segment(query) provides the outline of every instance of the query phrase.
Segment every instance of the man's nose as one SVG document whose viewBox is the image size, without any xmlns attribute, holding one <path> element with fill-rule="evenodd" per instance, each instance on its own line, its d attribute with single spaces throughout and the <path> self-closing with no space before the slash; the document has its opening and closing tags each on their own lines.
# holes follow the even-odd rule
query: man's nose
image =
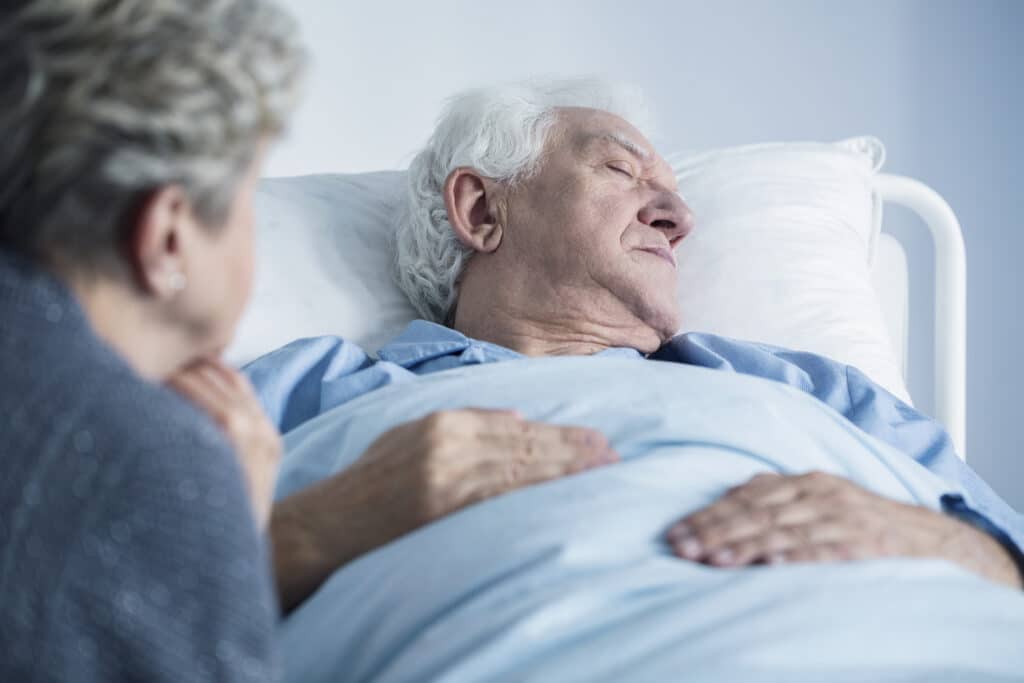
<svg viewBox="0 0 1024 683">
<path fill-rule="evenodd" d="M 694 217 L 688 206 L 679 194 L 675 192 L 664 191 L 659 193 L 651 201 L 642 208 L 638 214 L 639 221 L 647 225 L 664 231 L 669 240 L 671 247 L 675 248 L 694 228 Z"/>
</svg>

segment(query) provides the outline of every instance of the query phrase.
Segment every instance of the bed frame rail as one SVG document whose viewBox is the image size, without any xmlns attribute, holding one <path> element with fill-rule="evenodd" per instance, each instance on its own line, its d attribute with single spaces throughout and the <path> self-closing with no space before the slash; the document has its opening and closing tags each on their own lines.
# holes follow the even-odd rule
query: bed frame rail
<svg viewBox="0 0 1024 683">
<path fill-rule="evenodd" d="M 875 187 L 883 201 L 905 207 L 917 214 L 929 228 L 935 248 L 934 332 L 933 339 L 935 354 L 934 380 L 935 392 L 935 416 L 946 428 L 960 457 L 966 461 L 966 254 L 960 223 L 948 204 L 938 193 L 919 181 L 899 175 L 877 174 Z"/>
</svg>

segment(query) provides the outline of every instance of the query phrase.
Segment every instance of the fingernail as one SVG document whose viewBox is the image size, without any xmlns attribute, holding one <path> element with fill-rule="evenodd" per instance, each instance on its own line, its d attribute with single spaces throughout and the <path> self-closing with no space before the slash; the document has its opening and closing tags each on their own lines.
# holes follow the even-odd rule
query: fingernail
<svg viewBox="0 0 1024 683">
<path fill-rule="evenodd" d="M 678 553 L 682 556 L 688 559 L 694 559 L 699 558 L 702 552 L 702 546 L 698 539 L 691 537 L 684 537 L 677 540 L 674 545 Z"/>
</svg>

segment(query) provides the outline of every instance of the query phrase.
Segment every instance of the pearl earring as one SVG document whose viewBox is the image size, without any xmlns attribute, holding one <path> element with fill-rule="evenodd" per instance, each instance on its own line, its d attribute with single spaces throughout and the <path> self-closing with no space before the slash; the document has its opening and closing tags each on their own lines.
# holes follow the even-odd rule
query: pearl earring
<svg viewBox="0 0 1024 683">
<path fill-rule="evenodd" d="M 171 274 L 168 278 L 168 285 L 171 290 L 175 292 L 181 292 L 187 287 L 187 279 L 183 272 L 178 271 Z"/>
</svg>

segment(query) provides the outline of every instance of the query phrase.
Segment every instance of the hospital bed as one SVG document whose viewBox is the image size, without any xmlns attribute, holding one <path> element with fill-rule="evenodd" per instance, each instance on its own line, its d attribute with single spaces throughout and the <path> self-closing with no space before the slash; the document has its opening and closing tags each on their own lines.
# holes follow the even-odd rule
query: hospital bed
<svg viewBox="0 0 1024 683">
<path fill-rule="evenodd" d="M 449 406 L 517 407 L 529 418 L 600 427 L 624 457 L 620 465 L 520 490 L 464 509 L 363 556 L 339 570 L 282 625 L 281 640 L 287 681 L 548 680 L 679 680 L 680 670 L 698 680 L 964 680 L 1009 680 L 1024 667 L 1018 636 L 1024 626 L 1019 596 L 940 560 L 895 560 L 718 571 L 671 557 L 662 538 L 667 524 L 759 472 L 831 471 L 893 499 L 932 506 L 950 485 L 894 449 L 868 437 L 816 400 L 778 383 L 697 368 L 658 368 L 647 360 L 531 359 L 451 370 L 378 389 L 349 403 L 331 406 L 288 433 L 278 497 L 348 467 L 380 433 L 408 419 Z M 917 180 L 880 173 L 885 153 L 879 140 L 863 137 L 832 143 L 778 143 L 672 156 L 682 192 L 697 216 L 697 228 L 678 250 L 684 331 L 699 330 L 826 355 L 858 368 L 893 394 L 932 405 L 964 458 L 965 251 L 956 218 L 942 198 Z M 374 352 L 417 316 L 392 279 L 392 233 L 403 198 L 405 173 L 394 171 L 265 180 L 257 195 L 259 243 L 254 297 L 228 359 L 240 365 L 299 337 L 338 336 Z M 906 251 L 882 226 L 885 204 L 905 205 L 927 223 L 935 244 L 934 338 L 914 339 L 908 331 L 910 281 Z M 935 397 L 911 397 L 905 385 L 908 358 L 933 343 Z"/>
</svg>

